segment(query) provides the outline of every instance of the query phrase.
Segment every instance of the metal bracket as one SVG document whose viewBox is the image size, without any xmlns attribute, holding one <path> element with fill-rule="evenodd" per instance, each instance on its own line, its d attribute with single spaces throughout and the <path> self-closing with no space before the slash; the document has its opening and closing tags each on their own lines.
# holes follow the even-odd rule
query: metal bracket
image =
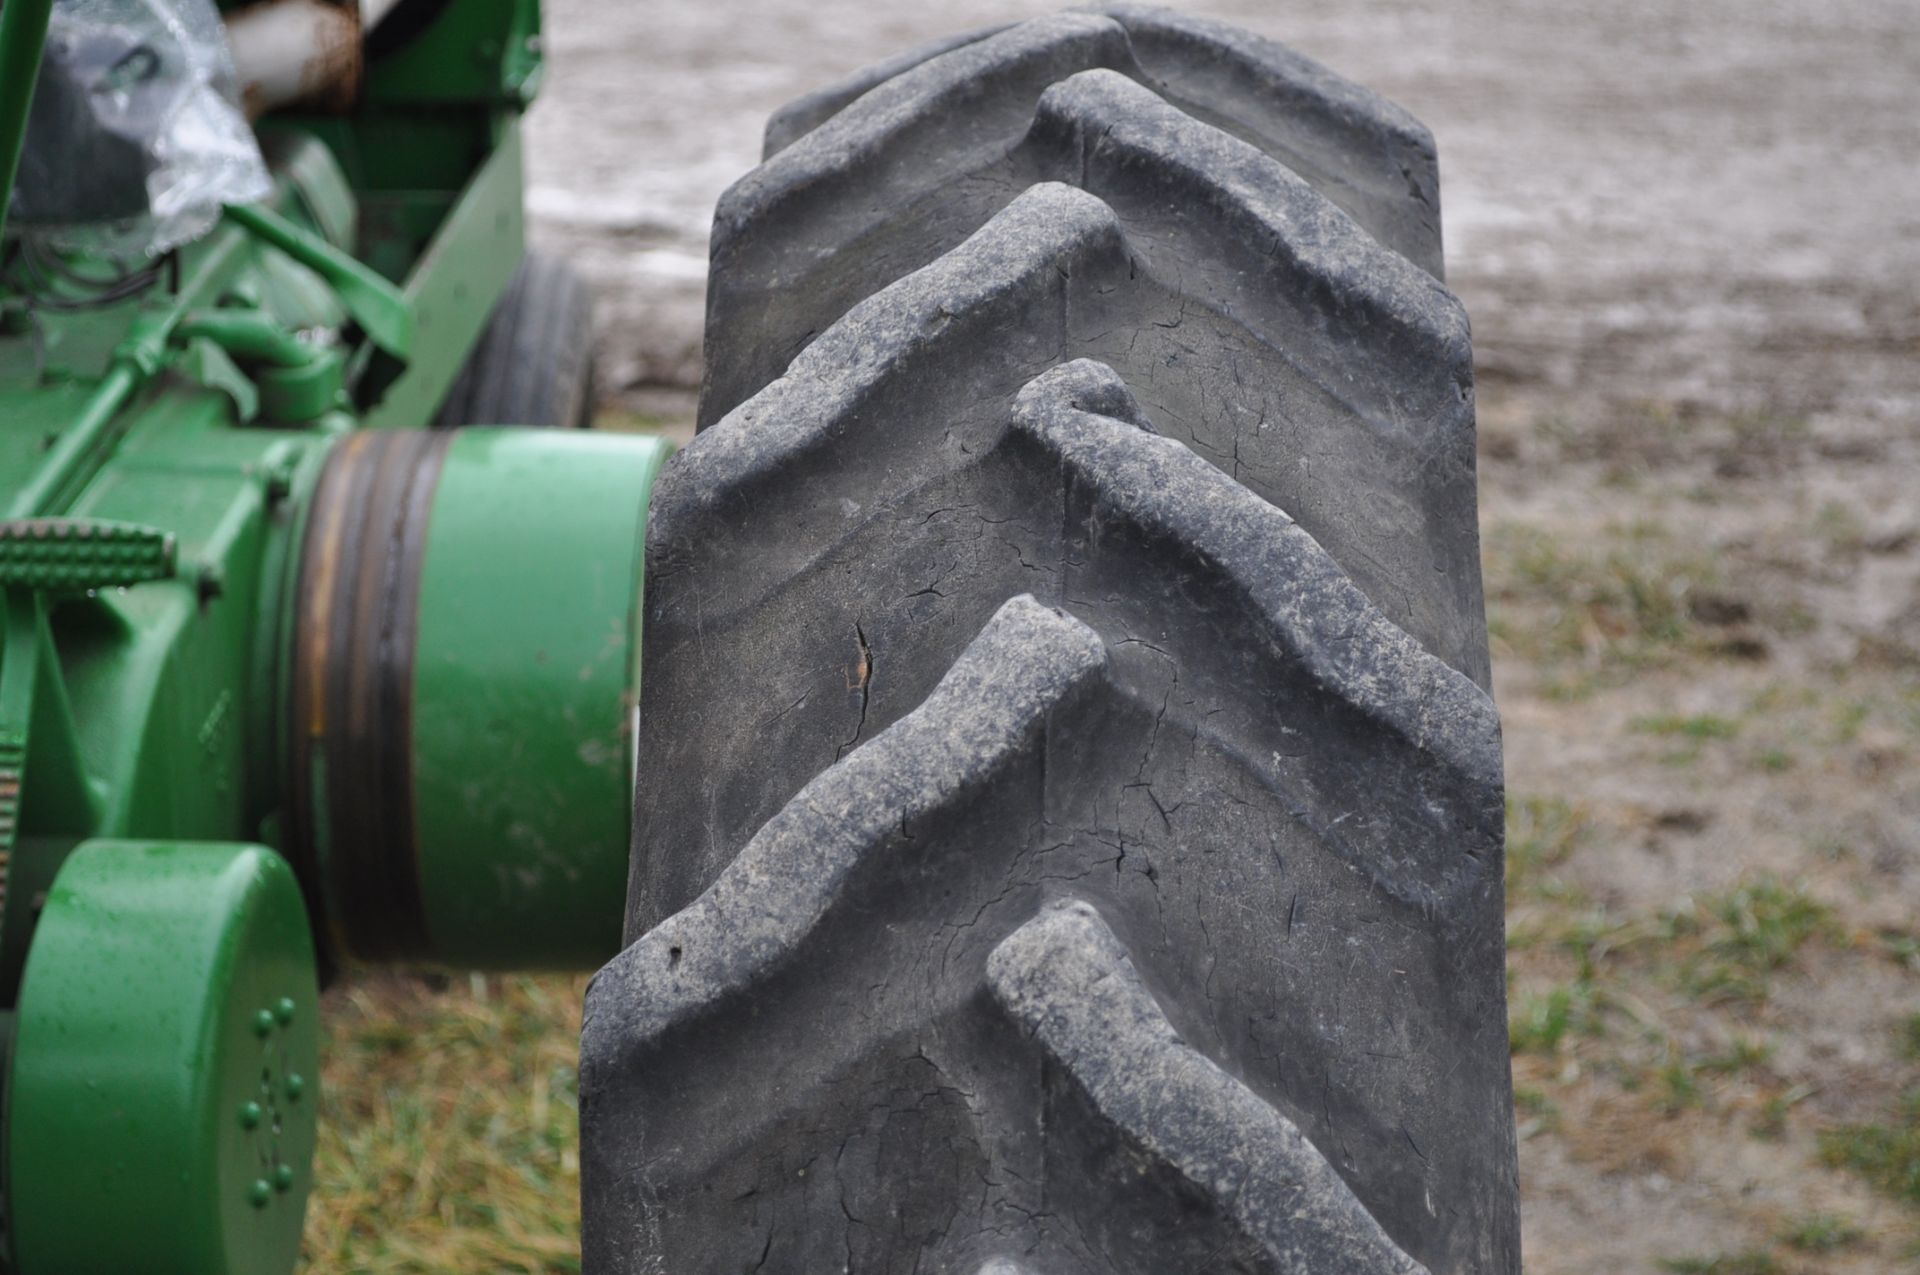
<svg viewBox="0 0 1920 1275">
<path fill-rule="evenodd" d="M 319 274 L 338 292 L 342 304 L 376 348 L 404 364 L 411 356 L 414 332 L 412 309 L 402 291 L 372 269 L 320 237 L 259 205 L 226 205 L 225 216 L 230 221 Z"/>
</svg>

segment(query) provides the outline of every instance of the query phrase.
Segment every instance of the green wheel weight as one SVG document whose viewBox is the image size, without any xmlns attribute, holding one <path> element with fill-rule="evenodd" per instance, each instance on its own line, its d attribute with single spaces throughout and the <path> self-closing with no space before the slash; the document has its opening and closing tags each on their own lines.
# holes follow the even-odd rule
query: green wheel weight
<svg viewBox="0 0 1920 1275">
<path fill-rule="evenodd" d="M 312 1078 L 318 1075 L 317 982 L 313 945 L 299 889 L 285 861 L 264 847 L 236 844 L 93 841 L 76 848 L 55 878 L 28 952 L 9 1074 L 10 1133 L 6 1160 L 18 1275 L 86 1275 L 136 1271 L 157 1275 L 286 1275 L 296 1264 L 316 1136 Z"/>
</svg>

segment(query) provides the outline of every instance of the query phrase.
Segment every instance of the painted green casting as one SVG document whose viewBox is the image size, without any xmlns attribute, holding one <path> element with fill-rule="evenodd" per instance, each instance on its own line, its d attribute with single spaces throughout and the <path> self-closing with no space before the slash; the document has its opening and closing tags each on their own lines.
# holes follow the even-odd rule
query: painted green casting
<svg viewBox="0 0 1920 1275">
<path fill-rule="evenodd" d="M 257 122 L 275 189 L 162 261 L 137 269 L 12 236 L 0 243 L 0 1056 L 7 1102 L 0 1126 L 0 1274 L 291 1272 L 311 1178 L 318 980 L 366 957 L 485 967 L 592 967 L 617 947 L 624 894 L 646 499 L 667 447 L 651 438 L 556 430 L 427 431 L 525 250 L 519 117 L 540 77 L 536 0 L 448 0 L 420 30 L 370 61 L 359 101 L 343 114 L 278 113 Z M 47 0 L 0 2 L 0 178 L 12 179 L 46 30 Z"/>
<path fill-rule="evenodd" d="M 470 429 L 453 438 L 438 479 L 420 588 L 411 749 L 415 813 L 426 932 L 434 951 L 462 966 L 594 968 L 619 951 L 622 912 L 605 904 L 625 897 L 633 723 L 639 677 L 640 580 L 647 494 L 667 448 L 636 439 L 585 432 L 541 435 L 519 430 Z"/>
<path fill-rule="evenodd" d="M 0 7 L 0 230 L 4 229 L 23 145 L 31 101 L 35 89 L 53 0 L 9 0 Z"/>
<path fill-rule="evenodd" d="M 70 854 L 49 892 L 20 990 L 10 1077 L 9 1174 L 16 1258 L 22 1271 L 142 1271 L 232 1275 L 291 1270 L 298 1251 L 317 1125 L 318 991 L 313 948 L 298 888 L 284 860 L 265 847 L 215 842 L 90 842 Z"/>
</svg>

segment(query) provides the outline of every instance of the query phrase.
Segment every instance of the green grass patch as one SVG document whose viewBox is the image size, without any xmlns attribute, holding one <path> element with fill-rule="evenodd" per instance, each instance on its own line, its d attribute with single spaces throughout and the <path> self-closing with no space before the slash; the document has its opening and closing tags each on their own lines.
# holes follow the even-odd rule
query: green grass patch
<svg viewBox="0 0 1920 1275">
<path fill-rule="evenodd" d="M 1655 1109 L 1663 1114 L 1672 1115 L 1685 1110 L 1705 1110 L 1709 1105 L 1708 1096 L 1695 1071 L 1682 1060 L 1675 1060 L 1662 1065 L 1655 1074 L 1656 1084 L 1652 1101 Z"/>
<path fill-rule="evenodd" d="M 1574 850 L 1588 826 L 1586 813 L 1561 798 L 1509 797 L 1506 806 L 1506 846 L 1505 879 L 1509 893 L 1551 891 L 1541 879 L 1544 872 L 1564 862 Z"/>
<path fill-rule="evenodd" d="M 1524 1115 L 1544 1120 L 1557 1121 L 1560 1114 L 1559 1107 L 1544 1091 L 1526 1086 L 1516 1086 L 1514 1090 L 1514 1103 L 1517 1111 Z"/>
<path fill-rule="evenodd" d="M 1815 1213 L 1793 1220 L 1780 1234 L 1780 1241 L 1799 1251 L 1813 1253 L 1826 1253 L 1853 1246 L 1864 1238 L 1863 1230 L 1846 1218 L 1835 1214 Z"/>
<path fill-rule="evenodd" d="M 1749 1128 L 1750 1136 L 1763 1141 L 1775 1141 L 1785 1135 L 1788 1115 L 1794 1107 L 1812 1095 L 1814 1091 L 1811 1086 L 1803 1084 L 1769 1096 L 1764 1100 Z"/>
<path fill-rule="evenodd" d="M 1636 718 L 1630 724 L 1630 728 L 1638 732 L 1664 736 L 1677 736 L 1692 740 L 1712 740 L 1731 739 L 1739 733 L 1739 723 L 1735 720 L 1712 714 L 1683 715 L 1663 714 Z"/>
<path fill-rule="evenodd" d="M 1765 878 L 1710 900 L 1707 907 L 1719 924 L 1708 943 L 1708 951 L 1755 971 L 1768 972 L 1782 967 L 1812 938 L 1833 926 L 1831 910 L 1801 890 Z"/>
<path fill-rule="evenodd" d="M 1877 932 L 1875 939 L 1881 951 L 1893 962 L 1915 973 L 1920 973 L 1920 936 L 1904 931 L 1892 929 L 1884 929 Z"/>
<path fill-rule="evenodd" d="M 1693 948 L 1679 963 L 1679 981 L 1686 991 L 1710 1002 L 1760 1003 L 1767 998 L 1769 977 L 1787 965 L 1811 939 L 1834 931 L 1835 923 L 1830 909 L 1797 887 L 1766 878 L 1702 900 L 1693 910 L 1671 913 L 1667 921 L 1674 938 L 1695 937 Z"/>
<path fill-rule="evenodd" d="M 1838 744 L 1849 744 L 1854 742 L 1871 714 L 1871 706 L 1861 701 L 1848 701 L 1837 706 L 1832 712 L 1832 727 L 1831 742 Z"/>
<path fill-rule="evenodd" d="M 1772 1058 L 1773 1048 L 1771 1043 L 1741 1036 L 1724 1050 L 1705 1055 L 1696 1062 L 1696 1067 L 1705 1074 L 1720 1076 L 1738 1075 L 1763 1067 Z"/>
<path fill-rule="evenodd" d="M 1829 1165 L 1854 1171 L 1883 1193 L 1909 1205 L 1920 1206 L 1920 1088 L 1906 1093 L 1895 1121 L 1887 1124 L 1849 1124 L 1822 1132 L 1819 1139 L 1821 1158 Z"/>
<path fill-rule="evenodd" d="M 1512 655 L 1548 665 L 1579 663 L 1593 671 L 1646 665 L 1683 650 L 1696 633 L 1690 605 L 1694 592 L 1720 580 L 1718 564 L 1708 555 L 1676 551 L 1660 526 L 1640 525 L 1610 531 L 1599 544 L 1571 544 L 1542 529 L 1516 522 L 1491 527 L 1486 542 L 1489 611 L 1494 639 Z M 1570 693 L 1584 683 L 1561 678 Z"/>
<path fill-rule="evenodd" d="M 1524 993 L 1509 1013 L 1510 1052 L 1548 1054 L 1557 1053 L 1570 1033 L 1597 1035 L 1602 1031 L 1598 999 L 1591 983 L 1584 979 L 1550 988 L 1544 993 Z"/>
<path fill-rule="evenodd" d="M 1920 1012 L 1908 1016 L 1901 1022 L 1897 1030 L 1897 1047 L 1901 1057 L 1909 1061 L 1920 1061 Z"/>
<path fill-rule="evenodd" d="M 1704 1257 L 1686 1257 L 1659 1261 L 1660 1268 L 1675 1275 L 1783 1275 L 1783 1269 L 1771 1253 L 1760 1250 L 1751 1250 L 1733 1254 Z"/>
<path fill-rule="evenodd" d="M 1699 759 L 1702 749 L 1708 742 L 1730 740 L 1739 733 L 1740 725 L 1736 720 L 1713 714 L 1680 715 L 1674 714 L 1660 714 L 1636 718 L 1628 724 L 1632 731 L 1677 741 L 1684 746 L 1660 756 L 1661 763 L 1671 765 L 1690 765 Z"/>
<path fill-rule="evenodd" d="M 670 434 L 689 430 L 692 422 L 686 417 L 628 410 L 620 407 L 603 407 L 594 414 L 593 428 L 611 432 L 657 434 Z"/>
</svg>

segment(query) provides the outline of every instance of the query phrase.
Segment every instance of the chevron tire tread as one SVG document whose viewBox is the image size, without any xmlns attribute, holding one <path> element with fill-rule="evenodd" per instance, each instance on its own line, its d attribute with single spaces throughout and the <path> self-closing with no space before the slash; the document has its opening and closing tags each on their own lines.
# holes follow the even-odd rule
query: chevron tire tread
<svg viewBox="0 0 1920 1275">
<path fill-rule="evenodd" d="M 776 291 L 791 251 L 858 283 L 820 312 L 817 330 L 669 465 L 653 495 L 628 946 L 591 984 L 582 1041 L 583 1248 L 588 1272 L 949 1271 L 983 1275 L 1205 1271 L 1518 1272 L 1518 1222 L 1505 1019 L 1500 738 L 1486 679 L 1473 518 L 1471 366 L 1463 315 L 1433 273 L 1387 245 L 1240 126 L 1220 127 L 1225 91 L 1172 82 L 1160 28 L 1237 51 L 1231 65 L 1292 66 L 1268 45 L 1150 11 L 1118 7 L 1024 24 L 913 57 L 775 117 L 767 167 L 825 144 L 877 101 L 893 113 L 994 95 L 1007 57 L 1045 63 L 1008 146 L 1045 138 L 1058 163 L 891 256 L 868 234 L 797 239 L 775 223 L 716 233 L 714 291 Z M 710 312 L 709 352 L 722 379 L 752 361 Z M 1081 56 L 1117 29 L 1151 79 Z M 1378 121 L 1398 113 L 1294 69 L 1295 80 Z M 869 204 L 817 155 L 821 206 Z M 875 150 L 846 144 L 841 167 L 860 171 Z M 732 234 L 773 237 L 772 248 L 721 245 Z"/>
</svg>

